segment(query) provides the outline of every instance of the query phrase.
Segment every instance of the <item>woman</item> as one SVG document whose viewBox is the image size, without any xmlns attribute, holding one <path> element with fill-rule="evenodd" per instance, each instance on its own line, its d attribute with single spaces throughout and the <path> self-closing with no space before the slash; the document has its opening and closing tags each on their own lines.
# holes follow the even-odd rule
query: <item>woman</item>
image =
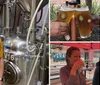
<svg viewBox="0 0 100 85">
<path fill-rule="evenodd" d="M 3 54 L 3 47 L 1 39 L 0 40 L 0 85 L 2 85 L 2 79 L 3 75 L 4 67 Z"/>
<path fill-rule="evenodd" d="M 66 59 L 67 65 L 61 68 L 60 71 L 60 77 L 62 85 L 86 85 L 85 77 L 82 72 L 81 70 L 81 73 L 79 69 L 83 67 L 84 65 L 83 61 L 80 59 L 80 50 L 78 48 L 74 47 L 70 47 L 70 49 L 69 47 L 66 53 Z"/>
</svg>

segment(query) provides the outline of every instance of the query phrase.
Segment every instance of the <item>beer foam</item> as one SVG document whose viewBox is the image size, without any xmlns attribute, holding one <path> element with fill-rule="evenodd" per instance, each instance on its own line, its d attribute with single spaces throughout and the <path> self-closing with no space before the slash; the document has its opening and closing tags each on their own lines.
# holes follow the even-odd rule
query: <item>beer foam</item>
<svg viewBox="0 0 100 85">
<path fill-rule="evenodd" d="M 88 5 L 87 7 L 77 8 L 76 7 L 76 11 L 89 11 Z"/>
<path fill-rule="evenodd" d="M 76 8 L 71 8 L 65 5 L 62 5 L 60 9 L 62 11 L 74 11 L 75 9 Z"/>
<path fill-rule="evenodd" d="M 62 6 L 60 10 L 63 11 L 74 11 L 75 9 L 74 8 L 70 8 L 66 6 L 67 7 Z"/>
<path fill-rule="evenodd" d="M 65 4 L 61 6 L 60 10 L 63 11 L 89 11 L 89 10 L 88 6 L 79 8 L 71 8 L 67 6 Z"/>
</svg>

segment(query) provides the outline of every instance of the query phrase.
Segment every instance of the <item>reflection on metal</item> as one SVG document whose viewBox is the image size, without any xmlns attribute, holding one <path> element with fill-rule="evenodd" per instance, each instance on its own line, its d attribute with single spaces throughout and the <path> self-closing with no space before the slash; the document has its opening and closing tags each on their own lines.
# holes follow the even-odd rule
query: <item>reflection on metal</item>
<svg viewBox="0 0 100 85">
<path fill-rule="evenodd" d="M 25 51 L 23 52 L 27 51 L 26 48 L 26 42 L 18 37 L 14 38 L 9 38 L 11 37 L 7 38 L 4 42 L 5 47 L 8 47 L 8 45 L 11 49 L 17 51 L 15 50 L 20 51 Z"/>
<path fill-rule="evenodd" d="M 26 49 L 26 45 L 25 41 L 21 39 L 17 36 L 18 37 L 13 37 L 5 38 L 3 42 L 4 44 L 5 59 L 6 61 L 5 60 L 5 65 L 4 80 L 4 84 L 7 85 L 25 85 L 28 79 L 29 73 L 31 69 L 29 69 L 31 66 L 31 62 L 32 64 L 33 59 L 30 54 L 31 53 L 28 53 Z"/>
<path fill-rule="evenodd" d="M 18 0 L 18 2 L 17 2 L 19 6 L 20 6 L 23 11 L 27 12 L 31 12 L 31 8 L 32 0 Z"/>
<path fill-rule="evenodd" d="M 4 83 L 10 85 L 14 85 L 20 81 L 21 77 L 21 71 L 18 66 L 17 66 L 11 62 L 5 61 L 5 65 L 4 63 L 5 67 L 4 78 Z"/>
<path fill-rule="evenodd" d="M 34 59 L 29 56 L 31 55 L 28 55 L 20 51 L 8 51 L 10 50 L 7 51 L 6 49 L 5 54 L 5 65 L 4 78 L 3 77 L 4 81 L 4 84 L 7 85 L 25 85 L 28 79 L 29 73 L 31 69 L 29 69 L 31 66 L 31 64 L 33 60 Z"/>
</svg>

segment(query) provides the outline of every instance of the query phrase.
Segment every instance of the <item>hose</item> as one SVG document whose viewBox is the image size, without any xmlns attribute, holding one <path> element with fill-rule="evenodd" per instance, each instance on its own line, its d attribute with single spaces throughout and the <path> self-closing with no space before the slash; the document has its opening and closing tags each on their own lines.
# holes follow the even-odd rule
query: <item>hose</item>
<svg viewBox="0 0 100 85">
<path fill-rule="evenodd" d="M 37 56 L 36 60 L 32 69 L 32 71 L 29 78 L 27 85 L 30 85 L 30 82 L 32 78 L 32 76 L 34 72 L 36 66 L 39 58 L 40 56 L 41 51 L 43 46 L 43 44 L 41 44 L 38 55 Z"/>
<path fill-rule="evenodd" d="M 26 47 L 29 52 L 31 52 L 35 50 L 34 45 L 30 48 L 32 48 L 31 50 L 28 46 L 28 41 L 29 37 L 32 27 L 34 21 L 37 13 L 39 9 L 39 8 L 41 5 L 43 1 L 44 0 L 41 0 L 38 5 L 34 14 L 30 23 L 29 29 L 27 35 L 26 43 Z"/>
</svg>

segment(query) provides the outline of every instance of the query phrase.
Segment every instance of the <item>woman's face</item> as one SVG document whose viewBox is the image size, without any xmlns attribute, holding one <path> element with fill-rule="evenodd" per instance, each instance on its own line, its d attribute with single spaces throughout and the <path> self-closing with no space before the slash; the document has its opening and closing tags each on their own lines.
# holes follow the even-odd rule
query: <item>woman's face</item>
<svg viewBox="0 0 100 85">
<path fill-rule="evenodd" d="M 80 57 L 80 51 L 76 50 L 72 51 L 72 53 L 70 57 L 68 55 L 68 60 L 69 60 L 71 65 L 73 65 Z"/>
</svg>

